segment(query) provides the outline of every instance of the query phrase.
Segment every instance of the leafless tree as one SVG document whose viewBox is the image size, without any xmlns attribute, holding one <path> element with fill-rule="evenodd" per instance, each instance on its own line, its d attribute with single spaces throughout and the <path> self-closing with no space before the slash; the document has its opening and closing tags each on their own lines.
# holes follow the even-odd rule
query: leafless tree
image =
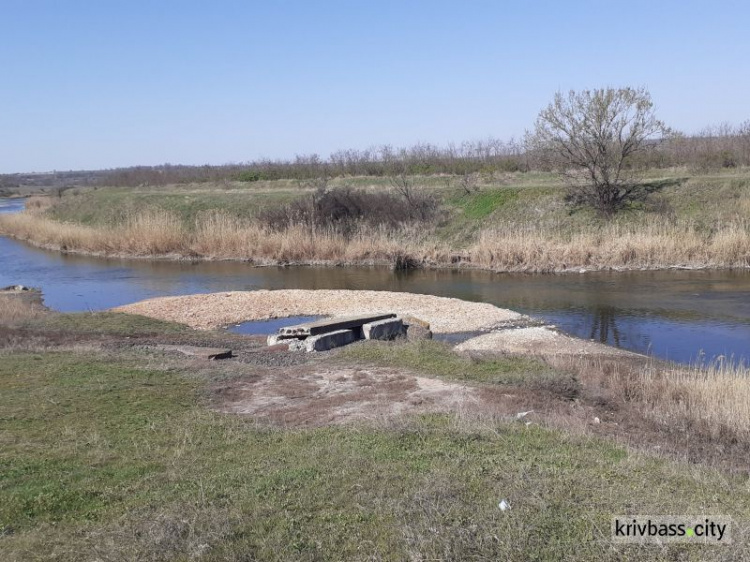
<svg viewBox="0 0 750 562">
<path fill-rule="evenodd" d="M 458 176 L 458 184 L 463 191 L 464 191 L 466 195 L 471 195 L 471 194 L 479 191 L 480 189 L 479 183 L 481 178 L 480 174 L 476 172 L 466 172 Z"/>
<path fill-rule="evenodd" d="M 566 96 L 561 93 L 556 94 L 553 102 L 539 114 L 533 132 L 528 133 L 526 139 L 527 149 L 533 151 L 563 175 L 570 188 L 570 201 L 591 206 L 604 215 L 610 216 L 634 200 L 644 197 L 647 192 L 637 176 L 632 160 L 638 154 L 648 150 L 669 131 L 666 125 L 655 116 L 650 95 L 644 88 L 606 88 L 579 92 L 571 91 Z"/>
</svg>

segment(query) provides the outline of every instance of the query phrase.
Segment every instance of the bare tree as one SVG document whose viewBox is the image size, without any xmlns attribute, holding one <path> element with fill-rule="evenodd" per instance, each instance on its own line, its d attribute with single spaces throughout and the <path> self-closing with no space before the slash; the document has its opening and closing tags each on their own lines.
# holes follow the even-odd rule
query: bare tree
<svg viewBox="0 0 750 562">
<path fill-rule="evenodd" d="M 465 193 L 466 195 L 470 195 L 475 192 L 479 192 L 480 188 L 479 182 L 481 178 L 479 172 L 467 172 L 462 173 L 458 178 L 458 183 L 460 187 Z"/>
<path fill-rule="evenodd" d="M 666 125 L 655 116 L 650 95 L 644 88 L 607 88 L 578 92 L 570 91 L 568 95 L 556 94 L 553 102 L 539 114 L 533 132 L 527 134 L 526 141 L 528 150 L 534 151 L 540 158 L 563 175 L 570 189 L 569 200 L 574 203 L 590 205 L 604 215 L 610 216 L 631 202 L 646 196 L 647 191 L 639 180 L 632 162 L 636 155 L 653 147 L 668 131 Z"/>
</svg>

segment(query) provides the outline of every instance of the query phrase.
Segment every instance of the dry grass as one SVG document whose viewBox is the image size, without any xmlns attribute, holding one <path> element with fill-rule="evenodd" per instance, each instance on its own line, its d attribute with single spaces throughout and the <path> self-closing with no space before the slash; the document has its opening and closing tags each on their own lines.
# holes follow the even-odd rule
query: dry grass
<svg viewBox="0 0 750 562">
<path fill-rule="evenodd" d="M 106 228 L 56 222 L 35 211 L 0 217 L 0 232 L 45 248 L 92 254 L 145 256 L 172 256 L 197 258 L 249 260 L 257 263 L 354 264 L 391 263 L 404 252 L 423 264 L 439 266 L 450 265 L 453 251 L 446 242 L 439 242 L 429 228 L 405 227 L 394 229 L 363 228 L 348 237 L 331 230 L 312 229 L 299 225 L 280 231 L 271 230 L 252 221 L 237 218 L 219 211 L 201 213 L 187 228 L 177 214 L 161 210 L 134 213 L 122 225 Z M 528 223 L 494 226 L 481 231 L 476 242 L 463 253 L 462 262 L 470 266 L 500 271 L 558 271 L 572 269 L 654 269 L 670 267 L 720 267 L 743 268 L 750 266 L 750 222 L 718 222 L 710 228 L 687 221 L 674 222 L 650 220 L 636 223 L 613 223 L 603 226 L 593 226 L 573 232 L 559 225 Z"/>
<path fill-rule="evenodd" d="M 662 221 L 652 220 L 634 224 L 611 223 L 602 227 L 593 226 L 573 233 L 555 225 L 541 228 L 535 224 L 509 224 L 484 230 L 475 245 L 469 249 L 473 263 L 492 269 L 516 271 L 524 270 L 551 271 L 574 268 L 599 269 L 616 268 L 651 269 L 675 266 L 698 267 L 750 267 L 750 224 L 743 222 L 717 223 L 714 228 L 706 230 L 686 221 L 674 224 Z"/>
<path fill-rule="evenodd" d="M 448 251 L 419 242 L 425 236 L 416 229 L 405 228 L 394 232 L 383 229 L 363 230 L 348 238 L 331 231 L 312 230 L 301 226 L 293 226 L 283 231 L 273 231 L 251 222 L 233 217 L 221 212 L 204 213 L 197 218 L 193 229 L 186 228 L 177 215 L 166 211 L 157 210 L 133 214 L 123 225 L 110 228 L 104 228 L 57 222 L 34 213 L 23 213 L 5 216 L 0 219 L 0 232 L 45 248 L 79 253 L 143 256 L 172 256 L 248 260 L 263 263 L 388 263 L 413 241 L 426 252 L 420 258 L 428 259 Z"/>
<path fill-rule="evenodd" d="M 0 294 L 0 325 L 10 325 L 26 320 L 38 318 L 47 312 L 43 305 L 30 299 L 22 298 L 15 294 L 11 293 L 7 294 Z"/>
<path fill-rule="evenodd" d="M 647 415 L 670 426 L 690 431 L 697 429 L 715 439 L 730 438 L 747 442 L 750 438 L 750 369 L 742 365 L 729 365 L 722 362 L 706 368 L 685 368 L 675 367 L 664 369 L 644 368 L 638 377 L 620 381 L 630 400 L 640 402 Z"/>
<path fill-rule="evenodd" d="M 30 197 L 26 199 L 25 206 L 26 209 L 33 212 L 43 212 L 47 210 L 56 204 L 56 200 L 51 197 L 47 196 L 42 196 L 36 195 Z"/>
<path fill-rule="evenodd" d="M 611 403 L 623 402 L 634 406 L 643 416 L 669 431 L 689 435 L 696 432 L 714 441 L 728 443 L 750 443 L 750 369 L 745 365 L 719 361 L 711 365 L 690 367 L 664 363 L 649 359 L 625 361 L 617 359 L 596 357 L 561 357 L 548 360 L 552 365 L 575 373 L 589 395 Z"/>
</svg>

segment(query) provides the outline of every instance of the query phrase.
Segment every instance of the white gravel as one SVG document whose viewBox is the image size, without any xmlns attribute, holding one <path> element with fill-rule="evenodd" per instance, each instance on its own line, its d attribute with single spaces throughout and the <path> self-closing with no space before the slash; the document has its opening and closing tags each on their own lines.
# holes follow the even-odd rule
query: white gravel
<svg viewBox="0 0 750 562">
<path fill-rule="evenodd" d="M 630 352 L 592 341 L 575 338 L 559 332 L 549 327 L 529 327 L 503 330 L 482 335 L 468 340 L 454 347 L 458 351 L 486 351 L 515 354 L 534 355 L 636 355 Z"/>
<path fill-rule="evenodd" d="M 402 315 L 411 315 L 428 322 L 435 333 L 448 333 L 489 330 L 503 323 L 521 320 L 527 318 L 518 313 L 489 304 L 469 302 L 457 299 L 418 294 L 380 291 L 328 290 L 261 290 L 245 292 L 232 292 L 156 298 L 116 308 L 112 310 L 182 323 L 197 329 L 209 329 L 254 320 L 264 320 L 283 317 L 312 315 L 335 316 L 392 312 Z"/>
</svg>

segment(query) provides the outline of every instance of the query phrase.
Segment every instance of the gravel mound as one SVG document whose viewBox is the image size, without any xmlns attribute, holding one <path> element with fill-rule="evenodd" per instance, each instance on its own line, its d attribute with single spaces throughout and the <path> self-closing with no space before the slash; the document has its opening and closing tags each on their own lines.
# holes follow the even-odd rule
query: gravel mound
<svg viewBox="0 0 750 562">
<path fill-rule="evenodd" d="M 312 316 L 316 315 L 333 316 L 394 312 L 400 315 L 411 315 L 430 323 L 433 333 L 445 333 L 489 330 L 505 323 L 525 319 L 523 315 L 485 303 L 476 303 L 438 296 L 382 291 L 328 290 L 260 290 L 245 292 L 232 292 L 156 298 L 119 307 L 112 310 L 181 323 L 197 329 L 210 329 L 253 320 L 264 320 L 293 316 Z"/>
<path fill-rule="evenodd" d="M 468 340 L 454 347 L 458 351 L 484 351 L 528 355 L 605 355 L 609 356 L 636 355 L 630 352 L 599 343 L 572 337 L 547 327 L 531 327 L 504 330 L 485 334 Z"/>
</svg>

